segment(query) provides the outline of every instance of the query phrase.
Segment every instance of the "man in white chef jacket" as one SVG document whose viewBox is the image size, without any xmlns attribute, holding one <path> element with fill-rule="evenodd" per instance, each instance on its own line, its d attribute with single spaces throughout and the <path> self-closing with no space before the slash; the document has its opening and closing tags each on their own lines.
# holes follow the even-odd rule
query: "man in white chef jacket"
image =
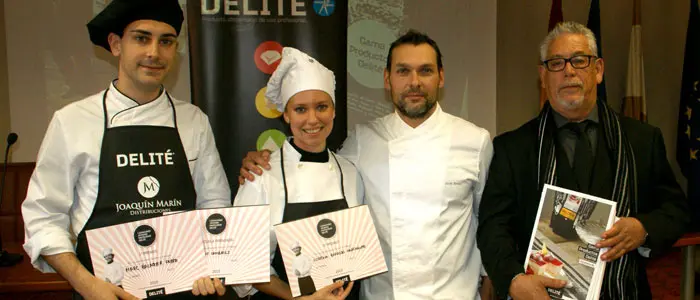
<svg viewBox="0 0 700 300">
<path fill-rule="evenodd" d="M 395 109 L 394 113 L 357 126 L 349 135 L 339 153 L 354 163 L 361 173 L 365 187 L 365 200 L 372 212 L 389 271 L 362 281 L 361 290 L 364 299 L 478 299 L 491 297 L 491 285 L 482 267 L 480 252 L 476 245 L 477 215 L 493 151 L 489 132 L 469 122 L 444 112 L 438 103 L 439 93 L 444 84 L 444 75 L 440 51 L 436 43 L 426 35 L 410 30 L 390 46 L 384 77 L 385 89 L 390 92 Z M 244 160 L 241 175 L 250 180 L 255 179 L 246 170 L 262 173 L 257 164 L 267 168 L 266 153 L 251 152 Z"/>
<path fill-rule="evenodd" d="M 124 276 L 124 269 L 122 265 L 118 262 L 114 261 L 114 256 L 112 248 L 104 248 L 102 254 L 104 259 L 106 263 L 104 271 L 105 282 L 112 283 L 117 286 L 122 287 L 122 280 Z"/>
<path fill-rule="evenodd" d="M 230 190 L 219 156 L 207 116 L 198 108 L 188 102 L 175 99 L 168 94 L 162 84 L 172 65 L 176 63 L 177 40 L 184 17 L 177 0 L 114 0 L 87 25 L 91 41 L 119 58 L 117 79 L 108 84 L 107 89 L 85 99 L 71 104 L 55 112 L 44 137 L 22 209 L 26 234 L 24 248 L 36 268 L 44 272 L 57 272 L 66 279 L 80 296 L 91 299 L 112 295 L 124 299 L 136 299 L 123 290 L 94 276 L 85 231 L 91 229 L 159 216 L 166 212 L 205 208 L 230 206 Z M 183 296 L 224 293 L 224 287 L 218 279 L 212 281 L 207 278 L 195 282 L 192 293 Z"/>
</svg>

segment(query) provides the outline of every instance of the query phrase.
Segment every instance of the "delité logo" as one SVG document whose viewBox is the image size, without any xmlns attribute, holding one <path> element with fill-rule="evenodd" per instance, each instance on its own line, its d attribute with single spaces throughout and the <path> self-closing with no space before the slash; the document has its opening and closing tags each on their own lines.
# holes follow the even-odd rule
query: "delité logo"
<svg viewBox="0 0 700 300">
<path fill-rule="evenodd" d="M 235 1 L 229 0 L 201 0 L 201 12 L 202 16 L 213 15 L 239 17 L 264 16 L 277 17 L 301 17 L 306 16 L 305 5 L 305 0 L 239 0 Z"/>
<path fill-rule="evenodd" d="M 315 12 L 319 15 L 324 17 L 329 16 L 334 13 L 335 5 L 335 1 L 333 0 L 314 0 L 313 4 L 313 8 Z"/>
</svg>

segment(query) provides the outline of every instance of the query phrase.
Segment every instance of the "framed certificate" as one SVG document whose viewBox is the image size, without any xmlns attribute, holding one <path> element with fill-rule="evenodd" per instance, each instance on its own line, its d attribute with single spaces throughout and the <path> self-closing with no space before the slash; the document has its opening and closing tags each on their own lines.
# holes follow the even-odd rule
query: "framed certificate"
<svg viewBox="0 0 700 300">
<path fill-rule="evenodd" d="M 268 204 L 259 206 L 249 206 L 214 209 L 205 209 L 197 211 L 202 231 L 202 240 L 209 267 L 209 276 L 220 278 L 224 284 L 236 284 L 269 282 L 270 276 L 270 234 L 269 230 L 270 216 Z"/>
<path fill-rule="evenodd" d="M 274 229 L 282 256 L 293 297 L 308 295 L 338 280 L 353 281 L 379 274 L 387 271 L 387 267 L 372 218 L 366 205 L 356 207 L 276 225 Z"/>
<path fill-rule="evenodd" d="M 202 242 L 202 232 L 200 228 L 192 225 L 199 223 L 199 216 L 196 210 L 95 229 L 86 231 L 94 273 L 96 277 L 115 284 L 137 297 L 144 298 L 191 290 L 195 280 L 209 275 L 210 270 Z"/>
</svg>

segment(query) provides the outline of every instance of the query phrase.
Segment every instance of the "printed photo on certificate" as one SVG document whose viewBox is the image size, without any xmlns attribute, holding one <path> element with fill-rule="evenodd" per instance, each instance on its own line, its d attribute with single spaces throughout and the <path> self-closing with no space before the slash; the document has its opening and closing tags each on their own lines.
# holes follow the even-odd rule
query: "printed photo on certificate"
<svg viewBox="0 0 700 300">
<path fill-rule="evenodd" d="M 282 256 L 293 297 L 310 294 L 338 280 L 347 281 L 355 281 L 388 271 L 387 267 L 372 218 L 366 205 L 355 207 L 286 223 L 275 225 L 274 230 Z"/>
<path fill-rule="evenodd" d="M 136 297 L 145 298 L 191 290 L 195 280 L 209 275 L 209 267 L 202 244 L 202 232 L 200 228 L 192 225 L 200 221 L 196 211 L 180 213 L 111 226 L 86 231 L 94 273 L 96 277 L 119 286 Z"/>
<path fill-rule="evenodd" d="M 221 279 L 225 285 L 236 284 L 269 282 L 270 277 L 270 234 L 269 230 L 270 216 L 268 204 L 258 206 L 247 206 L 197 210 L 202 232 L 202 240 L 209 267 L 209 276 Z"/>
</svg>

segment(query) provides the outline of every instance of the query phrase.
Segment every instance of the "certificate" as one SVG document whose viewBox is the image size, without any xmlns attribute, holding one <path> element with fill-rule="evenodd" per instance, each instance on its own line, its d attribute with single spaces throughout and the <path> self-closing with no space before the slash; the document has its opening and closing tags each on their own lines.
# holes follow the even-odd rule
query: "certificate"
<svg viewBox="0 0 700 300">
<path fill-rule="evenodd" d="M 270 276 L 270 233 L 269 228 L 270 220 L 269 205 L 256 206 L 233 207 L 216 209 L 205 209 L 197 211 L 201 227 L 203 244 L 209 267 L 209 276 L 221 279 L 224 284 L 236 284 L 269 282 Z"/>
<path fill-rule="evenodd" d="M 144 298 L 191 290 L 195 280 L 209 275 L 209 266 L 204 252 L 201 229 L 193 225 L 199 221 L 197 211 L 191 211 L 100 228 L 86 231 L 94 273 L 96 277 L 115 284 L 137 297 Z"/>
<path fill-rule="evenodd" d="M 356 207 L 276 225 L 274 229 L 283 260 L 293 297 L 308 295 L 338 280 L 353 281 L 379 274 L 387 271 L 387 267 L 372 218 L 366 205 Z"/>
</svg>

